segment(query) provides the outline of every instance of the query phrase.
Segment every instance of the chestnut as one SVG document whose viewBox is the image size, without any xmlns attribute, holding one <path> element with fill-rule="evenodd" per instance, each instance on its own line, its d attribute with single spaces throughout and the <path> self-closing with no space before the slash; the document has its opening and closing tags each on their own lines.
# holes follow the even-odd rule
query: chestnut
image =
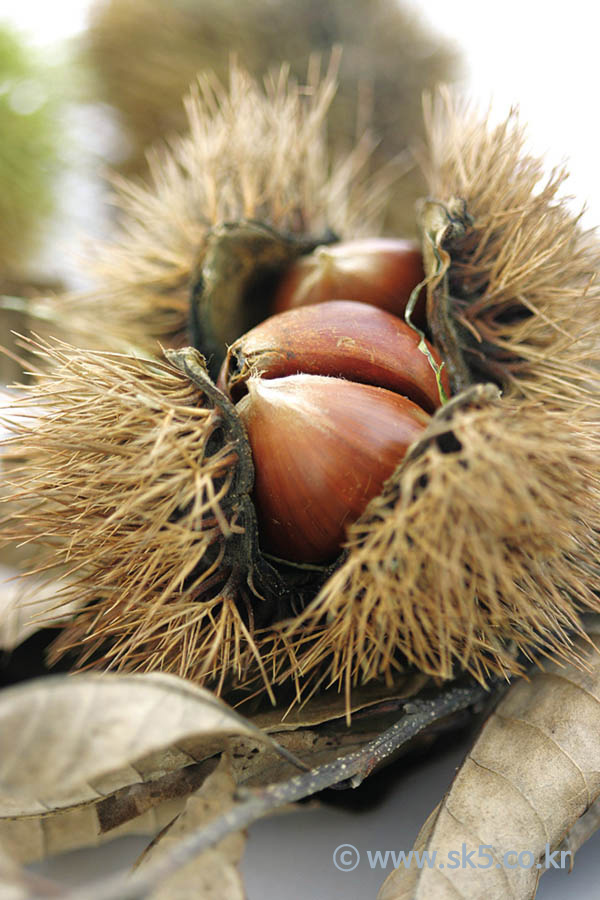
<svg viewBox="0 0 600 900">
<path fill-rule="evenodd" d="M 339 553 L 348 526 L 359 517 L 427 425 L 431 414 L 441 403 L 436 375 L 415 331 L 394 315 L 369 305 L 350 301 L 333 301 L 288 311 L 271 317 L 237 340 L 229 349 L 217 385 L 233 399 L 248 436 L 255 467 L 254 500 L 262 549 L 277 557 L 297 563 L 327 564 Z M 433 347 L 426 346 L 437 366 L 441 363 Z M 443 368 L 441 385 L 447 390 Z"/>
<path fill-rule="evenodd" d="M 276 291 L 273 306 L 274 313 L 336 299 L 343 299 L 368 303 L 402 317 L 412 291 L 425 277 L 421 250 L 417 244 L 408 240 L 393 238 L 367 238 L 341 242 L 316 248 L 312 253 L 301 256 L 291 265 L 283 276 Z M 424 298 L 417 303 L 413 319 L 421 326 L 424 321 Z"/>
<path fill-rule="evenodd" d="M 407 396 L 428 411 L 433 412 L 441 403 L 435 373 L 426 355 L 419 350 L 420 335 L 402 320 L 392 314 L 363 303 L 338 300 L 295 309 L 270 317 L 238 339 L 229 348 L 216 384 L 235 401 L 244 393 L 246 380 L 252 372 L 268 379 L 299 373 L 329 375 L 386 388 Z M 447 395 L 451 392 L 446 374 L 442 369 L 442 385 Z M 424 342 L 438 366 L 440 359 L 433 347 Z"/>
<path fill-rule="evenodd" d="M 300 374 L 274 379 L 250 378 L 247 383 L 248 392 L 236 405 L 248 435 L 255 463 L 254 499 L 262 548 L 278 557 L 301 563 L 328 563 L 339 553 L 347 525 L 355 521 L 371 499 L 379 493 L 410 445 L 419 437 L 429 421 L 429 415 L 407 398 L 386 389 L 326 376 Z"/>
</svg>

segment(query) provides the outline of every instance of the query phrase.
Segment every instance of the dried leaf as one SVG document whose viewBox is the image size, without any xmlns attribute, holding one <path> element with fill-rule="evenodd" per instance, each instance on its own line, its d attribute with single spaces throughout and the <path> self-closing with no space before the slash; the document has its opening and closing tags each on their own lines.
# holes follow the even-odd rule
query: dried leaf
<svg viewBox="0 0 600 900">
<path fill-rule="evenodd" d="M 219 900 L 223 897 L 233 900 L 243 900 L 245 893 L 237 867 L 244 852 L 245 838 L 241 831 L 226 837 L 214 847 L 205 851 L 161 884 L 159 888 L 150 895 L 151 900 Z M 141 867 L 163 855 L 189 833 L 200 828 L 233 807 L 236 785 L 229 761 L 224 757 L 215 772 L 210 775 L 198 792 L 188 799 L 185 809 L 150 846 L 141 859 Z"/>
<path fill-rule="evenodd" d="M 181 741 L 201 738 L 216 753 L 226 735 L 243 734 L 261 738 L 262 732 L 208 692 L 174 676 L 162 674 L 139 675 L 87 674 L 79 677 L 55 676 L 37 680 L 5 690 L 0 697 L 0 791 L 9 796 L 52 804 L 75 789 L 117 771 L 121 780 L 124 769 L 152 752 L 175 746 Z M 113 789 L 125 785 L 113 783 Z"/>
<path fill-rule="evenodd" d="M 527 681 L 521 680 L 513 685 L 487 723 L 441 804 L 428 819 L 416 840 L 414 850 L 436 852 L 435 865 L 397 869 L 384 881 L 378 900 L 442 900 L 446 898 L 472 900 L 485 896 L 487 900 L 529 900 L 536 892 L 538 879 L 546 868 L 568 866 L 570 860 L 556 851 L 564 836 L 600 793 L 600 654 L 580 640 L 579 651 L 586 654 L 587 670 L 553 664 Z M 449 855 L 450 851 L 458 852 L 460 865 Z M 474 850 L 465 866 L 461 862 Z"/>
<path fill-rule="evenodd" d="M 417 695 L 425 688 L 431 685 L 431 679 L 421 673 L 416 672 L 410 674 L 397 676 L 391 685 L 374 682 L 356 688 L 352 694 L 350 707 L 348 708 L 345 697 L 336 690 L 326 690 L 316 694 L 300 706 L 295 705 L 282 715 L 281 709 L 277 708 L 253 717 L 253 722 L 268 733 L 281 735 L 282 732 L 317 726 L 345 718 L 349 711 L 354 718 L 360 712 L 381 704 L 388 704 Z"/>
<path fill-rule="evenodd" d="M 559 846 L 559 850 L 569 851 L 570 855 L 570 870 L 572 869 L 576 852 L 580 849 L 583 844 L 593 836 L 600 827 L 600 803 L 597 799 L 579 820 L 572 827 Z"/>
<path fill-rule="evenodd" d="M 266 814 L 333 785 L 356 786 L 372 771 L 373 767 L 394 753 L 411 739 L 434 723 L 460 710 L 464 710 L 481 700 L 484 692 L 480 686 L 471 684 L 464 686 L 452 686 L 441 691 L 436 698 L 408 703 L 404 715 L 389 728 L 358 750 L 284 781 L 253 790 L 238 790 L 232 806 L 198 827 L 191 827 L 160 855 L 147 861 L 145 866 L 126 878 L 116 874 L 87 884 L 84 892 L 72 896 L 87 900 L 138 900 L 151 894 L 157 887 L 206 850 L 215 846 L 225 838 L 235 834 Z"/>
<path fill-rule="evenodd" d="M 49 802 L 0 799 L 0 845 L 5 846 L 13 857 L 22 862 L 29 862 L 71 849 L 98 845 L 108 839 L 125 834 L 154 834 L 179 813 L 185 798 L 200 785 L 216 764 L 215 747 L 201 737 L 186 739 L 185 745 L 155 752 L 118 771 L 70 792 L 67 797 Z M 332 762 L 342 754 L 358 750 L 386 728 L 398 705 L 386 690 L 370 686 L 357 692 L 353 713 L 360 716 L 360 710 L 365 709 L 359 731 L 346 729 L 343 722 L 345 710 L 343 698 L 334 692 L 315 697 L 301 709 L 294 708 L 288 718 L 279 708 L 254 717 L 252 721 L 271 733 L 282 746 L 312 766 Z M 297 770 L 261 741 L 239 736 L 229 741 L 238 784 L 264 785 L 292 776 Z M 395 698 L 414 697 L 429 680 L 415 675 L 396 685 Z"/>
<path fill-rule="evenodd" d="M 186 743 L 186 753 L 172 750 L 154 755 L 162 767 L 176 767 L 161 776 L 144 759 L 120 773 L 112 773 L 105 779 L 80 789 L 66 801 L 56 801 L 55 805 L 0 799 L 0 843 L 16 861 L 27 863 L 76 848 L 98 846 L 107 840 L 127 834 L 154 835 L 180 813 L 186 797 L 199 786 L 216 765 L 215 757 L 193 764 L 188 764 L 196 749 Z M 300 729 L 281 733 L 281 744 L 314 766 L 334 762 L 340 755 L 358 751 L 382 732 L 378 721 L 378 727 L 356 733 L 344 728 L 337 732 L 327 729 Z M 276 750 L 269 750 L 259 741 L 241 737 L 229 740 L 238 784 L 264 785 L 293 776 L 297 769 L 280 758 Z M 198 756 L 206 755 L 209 749 L 199 741 Z M 128 782 L 133 782 L 109 791 L 111 784 Z"/>
<path fill-rule="evenodd" d="M 358 752 L 371 740 L 376 740 L 384 730 L 380 721 L 371 727 L 358 732 L 347 728 L 335 729 L 301 729 L 291 732 L 284 732 L 277 737 L 281 745 L 314 767 L 333 763 L 347 753 Z M 234 738 L 230 741 L 232 760 L 237 782 L 244 785 L 263 786 L 292 777 L 294 773 L 293 767 L 270 749 L 249 738 Z"/>
<path fill-rule="evenodd" d="M 0 844 L 16 862 L 30 863 L 58 853 L 83 847 L 94 847 L 114 838 L 128 834 L 154 835 L 180 812 L 186 797 L 200 785 L 208 773 L 214 769 L 216 762 L 210 760 L 194 765 L 188 765 L 155 779 L 132 784 L 104 794 L 101 782 L 95 782 L 95 786 L 81 791 L 81 797 L 68 803 L 48 808 L 34 802 L 27 805 L 3 798 L 0 802 Z M 138 763 L 136 769 L 144 770 Z M 130 769 L 130 779 L 135 774 Z"/>
</svg>

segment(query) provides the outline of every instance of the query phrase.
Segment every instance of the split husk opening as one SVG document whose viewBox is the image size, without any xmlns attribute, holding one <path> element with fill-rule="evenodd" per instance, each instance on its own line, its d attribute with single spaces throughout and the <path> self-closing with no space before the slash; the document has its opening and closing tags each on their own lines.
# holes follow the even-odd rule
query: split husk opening
<svg viewBox="0 0 600 900">
<path fill-rule="evenodd" d="M 566 174 L 558 171 L 544 181 L 541 163 L 525 154 L 523 132 L 514 113 L 497 128 L 443 91 L 425 108 L 430 141 L 424 165 L 432 197 L 421 209 L 429 325 L 450 374 L 454 394 L 354 526 L 339 560 L 330 571 L 290 571 L 260 554 L 251 502 L 252 462 L 234 410 L 213 386 L 196 351 L 168 352 L 162 361 L 43 343 L 38 349 L 51 366 L 30 390 L 31 403 L 43 405 L 41 421 L 17 426 L 10 480 L 22 511 L 6 526 L 8 534 L 46 546 L 42 567 L 57 567 L 63 580 L 57 605 L 76 592 L 85 604 L 60 636 L 55 653 L 79 647 L 83 662 L 136 670 L 162 669 L 212 684 L 218 689 L 292 690 L 299 701 L 318 688 L 333 685 L 349 694 L 356 685 L 393 677 L 412 665 L 437 678 L 453 678 L 462 668 L 478 679 L 522 672 L 526 659 L 577 659 L 573 644 L 581 609 L 595 609 L 600 503 L 598 471 L 598 246 L 558 195 Z M 176 346 L 184 340 L 189 291 L 201 307 L 214 264 L 214 236 L 243 225 L 242 234 L 275 234 L 276 268 L 326 234 L 353 235 L 360 215 L 371 224 L 356 158 L 328 177 L 321 146 L 313 147 L 334 89 L 327 80 L 314 92 L 306 114 L 295 91 L 280 83 L 255 109 L 257 87 L 237 72 L 229 96 L 205 88 L 190 104 L 192 133 L 154 164 L 154 189 L 120 185 L 129 242 L 103 250 L 106 292 L 87 299 L 83 320 L 102 316 L 107 344 L 118 349 L 134 337 L 146 355 L 156 356 L 156 337 Z M 283 111 L 298 124 L 293 134 L 311 155 L 304 160 L 281 122 Z M 200 349 L 214 354 L 214 337 L 197 328 Z M 241 135 L 252 110 L 256 150 Z"/>
</svg>

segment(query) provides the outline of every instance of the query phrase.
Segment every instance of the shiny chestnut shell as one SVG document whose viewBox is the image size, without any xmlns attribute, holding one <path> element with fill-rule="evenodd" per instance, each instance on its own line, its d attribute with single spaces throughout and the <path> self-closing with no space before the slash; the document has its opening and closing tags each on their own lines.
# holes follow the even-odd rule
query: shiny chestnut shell
<svg viewBox="0 0 600 900">
<path fill-rule="evenodd" d="M 421 251 L 417 244 L 408 240 L 392 238 L 369 238 L 341 242 L 319 247 L 311 253 L 300 257 L 289 267 L 279 283 L 273 303 L 274 313 L 335 299 L 342 299 L 368 303 L 402 317 L 413 289 L 425 278 Z M 417 305 L 413 319 L 422 326 L 424 320 L 424 297 Z"/>
<path fill-rule="evenodd" d="M 330 301 L 318 305 L 298 308 L 269 318 L 234 342 L 229 349 L 217 383 L 235 401 L 244 393 L 246 380 L 252 374 L 273 378 L 300 373 L 341 377 L 353 381 L 385 388 L 408 397 L 431 413 L 441 404 L 436 375 L 428 358 L 419 348 L 420 336 L 402 320 L 387 312 L 363 303 L 344 301 Z M 433 346 L 425 342 L 432 356 L 439 365 L 441 361 Z M 442 370 L 442 381 L 446 394 L 450 393 L 446 372 Z"/>
<path fill-rule="evenodd" d="M 370 499 L 377 495 L 412 443 L 419 437 L 429 421 L 428 414 L 407 398 L 383 388 L 322 376 L 300 374 L 276 379 L 251 378 L 248 382 L 248 394 L 236 405 L 251 444 L 255 465 L 254 501 L 257 513 L 261 547 L 276 556 L 293 561 L 307 563 L 328 563 L 338 554 L 348 525 L 359 517 Z"/>
</svg>

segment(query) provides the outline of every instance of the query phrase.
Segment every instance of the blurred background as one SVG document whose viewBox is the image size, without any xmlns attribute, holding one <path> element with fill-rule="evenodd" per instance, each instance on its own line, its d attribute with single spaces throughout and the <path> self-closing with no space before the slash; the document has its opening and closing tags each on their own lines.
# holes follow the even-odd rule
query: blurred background
<svg viewBox="0 0 600 900">
<path fill-rule="evenodd" d="M 298 79 L 305 78 L 310 52 L 319 52 L 326 61 L 332 44 L 343 44 L 339 91 L 331 119 L 330 144 L 339 153 L 368 127 L 378 142 L 374 164 L 398 158 L 403 169 L 411 167 L 407 149 L 421 137 L 421 92 L 442 80 L 456 83 L 471 97 L 502 119 L 513 104 L 520 107 L 534 153 L 546 156 L 549 168 L 568 159 L 572 175 L 569 186 L 578 206 L 590 206 L 585 221 L 593 226 L 600 199 L 596 144 L 594 14 L 582 0 L 571 2 L 568 17 L 553 15 L 540 4 L 509 1 L 492 10 L 461 0 L 450 4 L 437 0 L 243 0 L 58 0 L 50 6 L 33 0 L 4 0 L 0 6 L 0 182 L 0 279 L 36 278 L 79 286 L 84 276 L 78 258 L 83 237 L 106 234 L 111 225 L 105 176 L 108 169 L 143 178 L 147 146 L 185 128 L 182 96 L 198 72 L 213 70 L 225 81 L 232 55 L 258 77 L 287 60 Z M 397 233 L 413 229 L 414 201 L 422 192 L 422 183 L 414 169 L 401 179 L 386 228 Z"/>
<path fill-rule="evenodd" d="M 83 257 L 90 239 L 109 236 L 115 224 L 109 200 L 108 171 L 144 179 L 146 147 L 186 127 L 181 98 L 197 72 L 212 68 L 225 82 L 231 55 L 258 77 L 286 60 L 300 81 L 305 76 L 309 54 L 319 52 L 326 59 L 333 44 L 343 45 L 339 95 L 335 103 L 329 138 L 333 154 L 340 153 L 368 128 L 378 142 L 374 164 L 394 161 L 404 172 L 390 206 L 386 231 L 403 235 L 413 231 L 414 203 L 424 188 L 406 150 L 421 138 L 421 92 L 441 81 L 452 82 L 499 120 L 516 104 L 528 126 L 529 148 L 553 167 L 568 161 L 573 208 L 587 207 L 582 222 L 593 228 L 600 216 L 596 107 L 597 15 L 592 4 L 574 0 L 560 14 L 551 4 L 510 0 L 494 5 L 461 0 L 209 0 L 53 0 L 2 0 L 0 7 L 0 295 L 22 297 L 88 286 Z M 244 866 L 250 900 L 278 896 L 283 883 L 289 897 L 374 897 L 383 875 L 362 865 L 350 875 L 335 870 L 330 857 L 338 843 L 351 843 L 360 849 L 408 849 L 421 823 L 447 787 L 469 744 L 460 740 L 421 765 L 400 763 L 362 798 L 363 813 L 330 807 L 263 822 L 252 828 Z M 44 866 L 43 871 L 72 881 L 132 860 L 145 843 L 140 839 L 126 839 L 98 851 L 69 854 Z M 539 898 L 597 897 L 597 839 L 580 851 L 573 875 L 555 871 L 543 877 Z M 19 327 L 19 313 L 3 313 L 0 319 L 0 337 L 4 343 L 11 328 Z"/>
</svg>

